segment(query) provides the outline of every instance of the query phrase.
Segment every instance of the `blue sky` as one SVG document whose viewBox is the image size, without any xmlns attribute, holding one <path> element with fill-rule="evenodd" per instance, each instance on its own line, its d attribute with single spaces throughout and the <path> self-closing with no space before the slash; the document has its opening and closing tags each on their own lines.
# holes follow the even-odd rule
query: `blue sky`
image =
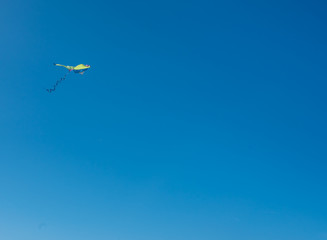
<svg viewBox="0 0 327 240">
<path fill-rule="evenodd" d="M 15 240 L 95 239 L 100 240 L 140 240 L 189 239 L 314 240 L 327 239 L 326 112 L 326 72 L 327 34 L 325 30 L 327 4 L 323 1 L 242 1 L 238 0 L 224 1 L 97 1 L 15 1 L 4 0 L 0 9 L 1 54 L 0 111 L 0 239 Z M 53 67 L 53 62 L 69 65 L 90 64 L 91 68 L 85 75 L 71 74 L 51 95 L 44 90 L 51 86 L 65 73 L 65 69 Z"/>
</svg>

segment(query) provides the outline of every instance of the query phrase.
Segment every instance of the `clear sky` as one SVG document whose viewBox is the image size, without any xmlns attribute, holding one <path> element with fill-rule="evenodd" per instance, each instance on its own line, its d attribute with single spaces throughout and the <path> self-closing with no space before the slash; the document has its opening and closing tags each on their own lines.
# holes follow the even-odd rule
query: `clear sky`
<svg viewBox="0 0 327 240">
<path fill-rule="evenodd" d="M 237 240 L 241 239 L 262 240 L 327 240 L 327 148 L 326 67 L 327 44 L 326 18 L 327 5 L 325 1 L 284 0 L 264 1 L 219 0 L 111 1 L 85 1 L 1 0 L 0 12 L 0 240 L 180 240 Z M 92 67 L 83 76 L 72 73 L 51 95 L 45 91 L 66 73 L 65 69 L 52 66 L 53 62 L 69 65 L 88 64 Z"/>
</svg>

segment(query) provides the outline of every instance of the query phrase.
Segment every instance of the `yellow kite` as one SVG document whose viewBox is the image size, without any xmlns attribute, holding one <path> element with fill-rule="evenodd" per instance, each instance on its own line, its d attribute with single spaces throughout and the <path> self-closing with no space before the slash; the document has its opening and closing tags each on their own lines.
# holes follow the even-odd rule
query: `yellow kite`
<svg viewBox="0 0 327 240">
<path fill-rule="evenodd" d="M 90 68 L 90 65 L 88 65 L 80 64 L 74 67 L 75 66 L 68 66 L 54 63 L 55 66 L 59 66 L 64 67 L 70 71 L 68 72 L 74 71 L 74 73 L 84 74 L 84 72 Z M 46 89 L 50 94 L 53 91 L 55 91 L 57 86 L 61 81 L 65 80 L 68 73 L 67 73 L 59 80 L 57 80 L 53 87 L 54 88 Z"/>
<path fill-rule="evenodd" d="M 60 66 L 64 67 L 70 71 L 74 71 L 74 73 L 84 74 L 84 72 L 90 68 L 90 65 L 88 65 L 80 64 L 74 67 L 75 66 L 69 66 L 58 64 L 56 64 L 54 63 L 55 66 Z"/>
</svg>

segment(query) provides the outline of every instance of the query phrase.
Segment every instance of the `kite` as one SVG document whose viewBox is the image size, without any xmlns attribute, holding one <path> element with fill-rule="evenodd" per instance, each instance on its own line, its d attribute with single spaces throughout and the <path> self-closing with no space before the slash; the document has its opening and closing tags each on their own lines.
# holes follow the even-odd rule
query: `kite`
<svg viewBox="0 0 327 240">
<path fill-rule="evenodd" d="M 55 66 L 59 66 L 64 67 L 70 71 L 70 72 L 73 71 L 74 71 L 74 73 L 84 74 L 84 72 L 90 68 L 90 65 L 88 65 L 80 64 L 74 67 L 73 66 L 69 66 L 58 64 L 56 64 L 54 63 Z"/>
<path fill-rule="evenodd" d="M 69 72 L 73 71 L 74 73 L 78 73 L 82 75 L 86 72 L 85 71 L 89 69 L 90 67 L 90 65 L 88 65 L 80 64 L 74 67 L 75 66 L 68 66 L 54 63 L 55 66 L 60 66 L 65 68 L 69 70 Z M 63 77 L 54 84 L 53 88 L 49 89 L 45 89 L 50 93 L 55 90 L 58 84 L 62 81 L 66 79 L 67 73 Z"/>
</svg>

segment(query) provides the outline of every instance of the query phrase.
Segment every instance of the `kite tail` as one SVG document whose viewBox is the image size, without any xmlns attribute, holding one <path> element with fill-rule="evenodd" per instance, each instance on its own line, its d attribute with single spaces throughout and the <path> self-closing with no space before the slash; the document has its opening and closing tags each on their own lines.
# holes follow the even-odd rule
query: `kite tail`
<svg viewBox="0 0 327 240">
<path fill-rule="evenodd" d="M 53 88 L 47 89 L 45 90 L 48 91 L 50 93 L 56 90 L 56 88 L 60 82 L 64 81 L 66 78 L 67 74 L 65 74 L 61 79 L 56 81 L 56 82 L 53 86 Z"/>
</svg>

